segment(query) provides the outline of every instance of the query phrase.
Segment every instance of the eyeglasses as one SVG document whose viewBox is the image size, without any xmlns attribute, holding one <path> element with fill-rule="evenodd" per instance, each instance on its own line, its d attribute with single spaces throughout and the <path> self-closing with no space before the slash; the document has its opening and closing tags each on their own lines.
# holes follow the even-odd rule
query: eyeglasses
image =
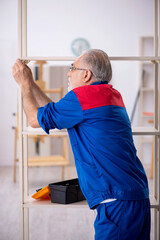
<svg viewBox="0 0 160 240">
<path fill-rule="evenodd" d="M 70 71 L 77 70 L 87 70 L 89 69 L 79 68 L 76 67 L 70 66 L 70 69 L 69 67 Z"/>
</svg>

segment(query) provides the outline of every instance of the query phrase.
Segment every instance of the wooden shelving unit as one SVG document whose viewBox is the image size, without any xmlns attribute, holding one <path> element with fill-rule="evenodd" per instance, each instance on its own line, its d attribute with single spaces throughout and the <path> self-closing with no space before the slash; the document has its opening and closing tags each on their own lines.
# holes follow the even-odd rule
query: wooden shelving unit
<svg viewBox="0 0 160 240">
<path fill-rule="evenodd" d="M 160 45 L 159 37 L 158 33 L 160 32 L 159 20 L 160 18 L 159 14 L 160 10 L 160 0 L 154 0 L 155 10 L 155 21 L 154 50 L 154 55 L 150 57 L 149 56 L 131 57 L 110 57 L 110 60 L 115 61 L 133 61 L 144 62 L 148 64 L 154 62 L 154 105 L 154 126 L 150 127 L 138 127 L 132 129 L 134 135 L 142 136 L 146 135 L 153 136 L 155 141 L 154 148 L 154 191 L 153 196 L 150 196 L 151 206 L 154 211 L 154 240 L 160 239 L 160 192 L 159 188 L 160 180 L 160 166 L 159 162 L 160 156 L 160 139 L 160 114 L 158 111 L 158 104 L 160 107 L 158 96 L 159 89 L 160 83 L 159 69 L 160 55 L 160 50 L 157 45 Z M 21 217 L 20 221 L 21 225 L 20 229 L 21 231 L 21 240 L 29 240 L 29 209 L 35 207 L 40 207 L 38 208 L 47 207 L 56 208 L 60 207 L 65 208 L 67 207 L 72 208 L 77 208 L 88 207 L 86 201 L 81 202 L 67 205 L 53 204 L 49 201 L 40 202 L 32 200 L 29 194 L 28 187 L 28 164 L 27 139 L 29 134 L 36 135 L 45 135 L 45 132 L 41 129 L 36 129 L 28 128 L 26 123 L 26 119 L 23 113 L 22 104 L 22 98 L 21 93 L 19 88 L 19 94 L 18 98 L 19 104 L 19 167 L 20 197 L 20 201 Z M 19 6 L 18 14 L 19 14 L 18 22 L 19 28 L 19 58 L 25 60 L 31 60 L 35 61 L 39 60 L 52 61 L 74 61 L 75 58 L 71 57 L 39 57 L 27 56 L 27 0 L 18 0 Z M 60 131 L 55 129 L 55 130 L 50 131 L 51 136 L 64 134 L 68 135 L 66 131 Z M 147 87 L 145 87 L 143 91 L 147 91 Z"/>
<path fill-rule="evenodd" d="M 150 61 L 152 62 L 141 62 L 140 65 L 140 81 L 139 104 L 139 126 L 149 126 L 149 127 L 154 125 L 154 108 L 155 110 L 154 103 L 155 105 L 154 98 L 154 93 L 155 95 L 154 88 L 155 79 L 154 76 L 154 61 Z M 146 165 L 148 163 L 151 167 L 153 161 L 152 156 L 152 150 L 153 152 L 152 145 L 154 140 L 152 136 L 148 137 L 146 142 L 146 137 L 144 136 L 139 136 L 139 141 L 138 154 L 142 162 Z M 144 57 L 149 55 L 153 56 L 154 54 L 154 37 L 152 36 L 144 36 L 140 38 L 140 55 Z M 147 149 L 147 153 L 146 155 L 146 151 Z M 154 174 L 149 174 L 152 175 Z"/>
</svg>

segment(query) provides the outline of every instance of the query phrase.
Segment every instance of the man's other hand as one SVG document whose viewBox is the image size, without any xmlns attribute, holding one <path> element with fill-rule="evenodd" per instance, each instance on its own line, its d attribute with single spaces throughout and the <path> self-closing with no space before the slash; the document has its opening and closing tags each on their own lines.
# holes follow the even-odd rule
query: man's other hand
<svg viewBox="0 0 160 240">
<path fill-rule="evenodd" d="M 30 87 L 31 83 L 32 83 L 33 79 L 32 73 L 30 69 L 26 64 L 21 61 L 22 60 L 17 59 L 12 68 L 12 74 L 14 78 L 18 84 L 21 88 L 25 88 Z"/>
</svg>

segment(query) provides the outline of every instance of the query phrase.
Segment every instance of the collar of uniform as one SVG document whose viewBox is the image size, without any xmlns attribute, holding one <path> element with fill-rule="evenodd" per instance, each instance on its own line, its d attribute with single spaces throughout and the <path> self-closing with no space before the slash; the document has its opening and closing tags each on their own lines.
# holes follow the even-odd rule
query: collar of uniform
<svg viewBox="0 0 160 240">
<path fill-rule="evenodd" d="M 90 85 L 95 85 L 104 84 L 108 84 L 108 82 L 106 81 L 98 81 L 93 83 Z"/>
</svg>

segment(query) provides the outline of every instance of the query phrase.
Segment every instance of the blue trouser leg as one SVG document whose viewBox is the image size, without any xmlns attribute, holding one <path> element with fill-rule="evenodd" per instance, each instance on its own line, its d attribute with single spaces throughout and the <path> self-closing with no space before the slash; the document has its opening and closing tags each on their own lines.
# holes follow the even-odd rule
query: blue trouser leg
<svg viewBox="0 0 160 240">
<path fill-rule="evenodd" d="M 94 224 L 95 230 L 95 240 L 150 240 L 150 203 L 148 198 L 144 200 L 132 201 L 125 201 L 117 200 L 109 203 L 105 203 L 101 204 L 96 208 L 97 212 L 97 216 Z"/>
</svg>

